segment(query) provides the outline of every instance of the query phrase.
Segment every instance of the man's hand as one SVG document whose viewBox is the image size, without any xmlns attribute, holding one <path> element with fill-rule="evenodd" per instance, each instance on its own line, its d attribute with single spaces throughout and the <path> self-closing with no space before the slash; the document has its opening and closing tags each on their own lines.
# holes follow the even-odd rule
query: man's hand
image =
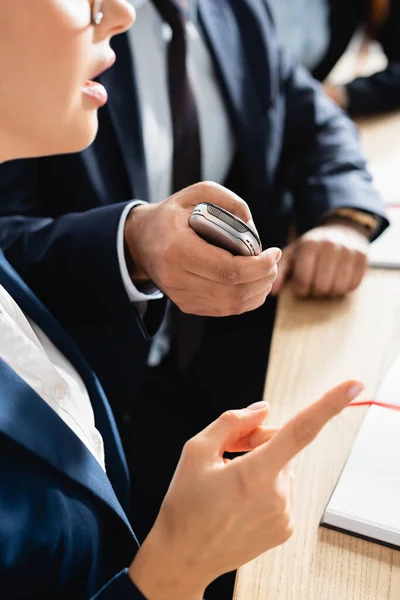
<svg viewBox="0 0 400 600">
<path fill-rule="evenodd" d="M 299 297 L 339 297 L 357 288 L 366 272 L 368 261 L 367 255 L 368 249 L 368 238 L 357 225 L 331 222 L 311 230 L 284 249 L 279 268 L 278 276 L 272 289 L 272 294 L 278 295 L 289 276 L 293 280 L 295 292 Z"/>
<path fill-rule="evenodd" d="M 248 205 L 232 192 L 214 183 L 203 182 L 187 188 L 158 204 L 136 206 L 125 227 L 125 240 L 134 266 L 131 273 L 132 279 L 149 279 L 161 290 L 185 313 L 207 316 L 226 316 L 250 311 L 262 305 L 270 292 L 277 275 L 277 263 L 281 255 L 281 250 L 272 247 L 256 257 L 233 256 L 228 252 L 204 241 L 188 226 L 189 217 L 195 205 L 202 201 L 213 203 L 231 212 L 254 227 Z"/>
<path fill-rule="evenodd" d="M 129 569 L 130 576 L 145 596 L 151 600 L 200 600 L 207 585 L 221 574 L 234 570 L 264 552 L 285 542 L 293 532 L 293 475 L 290 469 L 290 462 L 297 453 L 311 443 L 326 423 L 348 405 L 364 388 L 359 382 L 351 381 L 339 386 L 298 414 L 280 430 L 270 430 L 262 425 L 268 413 L 268 404 L 259 403 L 246 409 L 227 412 L 186 444 L 176 471 L 154 526 Z M 223 456 L 226 451 L 248 450 L 246 454 L 229 461 Z"/>
</svg>

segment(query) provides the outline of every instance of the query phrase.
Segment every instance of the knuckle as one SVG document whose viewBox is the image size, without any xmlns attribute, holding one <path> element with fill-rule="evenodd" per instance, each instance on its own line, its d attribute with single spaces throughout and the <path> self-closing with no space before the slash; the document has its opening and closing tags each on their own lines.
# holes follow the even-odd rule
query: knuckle
<svg viewBox="0 0 400 600">
<path fill-rule="evenodd" d="M 270 293 L 272 289 L 272 285 L 265 290 L 263 294 L 259 295 L 256 297 L 252 307 L 249 309 L 247 309 L 247 311 L 254 310 L 262 306 L 263 306 L 266 301 L 268 296 Z"/>
<path fill-rule="evenodd" d="M 278 514 L 283 518 L 287 510 L 287 499 L 285 495 L 284 495 L 282 491 L 278 491 L 276 494 L 275 501 L 275 508 Z"/>
<path fill-rule="evenodd" d="M 279 515 L 279 519 L 277 520 L 278 524 L 278 534 L 279 542 L 283 543 L 289 539 L 293 533 L 294 527 L 293 519 L 293 515 L 286 501 L 285 505 Z"/>
<path fill-rule="evenodd" d="M 219 418 L 222 423 L 225 423 L 229 425 L 229 426 L 233 426 L 242 422 L 242 416 L 240 412 L 240 411 L 235 410 L 231 410 L 225 411 Z"/>
<path fill-rule="evenodd" d="M 182 456 L 187 457 L 191 457 L 196 455 L 202 450 L 203 446 L 203 442 L 200 436 L 196 436 L 192 438 L 191 438 L 184 444 L 182 452 Z"/>
<path fill-rule="evenodd" d="M 239 314 L 244 311 L 244 307 L 246 300 L 246 290 L 245 286 L 239 285 L 233 287 L 231 292 L 230 309 L 230 314 Z"/>
<path fill-rule="evenodd" d="M 332 254 L 337 253 L 340 248 L 337 245 L 334 241 L 330 240 L 325 240 L 322 245 L 322 249 L 323 253 L 327 253 Z M 342 248 L 342 253 L 344 249 L 345 248 Z"/>
<path fill-rule="evenodd" d="M 238 307 L 239 308 L 241 307 L 246 300 L 246 297 L 248 293 L 247 286 L 242 284 L 238 284 L 240 285 L 234 286 L 233 291 L 234 301 Z"/>
<path fill-rule="evenodd" d="M 207 181 L 202 181 L 195 184 L 196 192 L 198 192 L 203 195 L 204 194 L 205 195 L 214 194 L 216 190 L 219 186 L 214 182 L 206 180 Z"/>
<path fill-rule="evenodd" d="M 279 265 L 275 264 L 270 271 L 268 275 L 269 283 L 270 281 L 271 285 L 276 281 L 278 274 L 278 266 Z"/>
<path fill-rule="evenodd" d="M 297 287 L 304 288 L 308 288 L 310 282 L 309 278 L 307 274 L 301 270 L 298 271 L 294 273 L 294 282 Z"/>
<path fill-rule="evenodd" d="M 266 288 L 270 283 L 271 285 L 274 283 L 277 278 L 279 270 L 277 264 L 276 264 L 269 266 L 263 274 L 263 278 L 262 279 Z"/>
<path fill-rule="evenodd" d="M 293 534 L 294 532 L 294 525 L 293 520 L 290 516 L 285 527 L 282 532 L 282 543 L 286 542 Z"/>
<path fill-rule="evenodd" d="M 220 268 L 219 275 L 221 282 L 228 285 L 234 285 L 238 283 L 238 271 L 236 267 L 232 266 L 230 267 L 224 267 Z"/>
<path fill-rule="evenodd" d="M 257 303 L 257 306 L 261 306 L 266 302 L 267 298 L 270 294 L 272 290 L 273 284 L 271 283 L 267 288 L 262 295 L 261 294 Z"/>
<path fill-rule="evenodd" d="M 347 262 L 352 260 L 354 257 L 353 251 L 349 248 L 345 246 L 344 245 L 341 249 L 341 258 L 342 260 Z"/>
<path fill-rule="evenodd" d="M 286 504 L 285 508 L 282 512 L 281 519 L 282 527 L 285 531 L 291 523 L 292 517 L 291 512 L 288 505 Z"/>
<path fill-rule="evenodd" d="M 317 240 L 310 238 L 303 238 L 299 244 L 299 248 L 302 252 L 307 253 L 311 253 L 315 252 L 319 245 L 319 243 Z"/>
</svg>

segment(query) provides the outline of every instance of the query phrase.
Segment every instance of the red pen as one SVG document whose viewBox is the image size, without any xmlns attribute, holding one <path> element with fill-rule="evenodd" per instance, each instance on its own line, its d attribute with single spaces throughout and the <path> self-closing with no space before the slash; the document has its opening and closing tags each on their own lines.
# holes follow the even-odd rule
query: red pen
<svg viewBox="0 0 400 600">
<path fill-rule="evenodd" d="M 353 401 L 347 406 L 373 406 L 373 405 L 394 410 L 400 411 L 400 406 L 399 404 L 389 403 L 372 400 L 367 400 L 365 401 Z"/>
</svg>

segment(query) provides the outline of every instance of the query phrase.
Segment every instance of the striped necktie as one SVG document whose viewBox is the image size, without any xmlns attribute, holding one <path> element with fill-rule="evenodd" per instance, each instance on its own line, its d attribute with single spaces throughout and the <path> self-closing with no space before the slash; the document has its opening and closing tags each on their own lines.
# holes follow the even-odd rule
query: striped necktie
<svg viewBox="0 0 400 600">
<path fill-rule="evenodd" d="M 199 127 L 196 106 L 186 66 L 187 50 L 186 28 L 185 26 L 186 16 L 185 12 L 178 3 L 171 0 L 153 0 L 154 5 L 165 22 L 172 28 L 172 38 L 168 47 L 168 82 L 170 105 L 173 128 L 173 192 L 176 192 L 201 180 L 201 152 Z"/>
</svg>

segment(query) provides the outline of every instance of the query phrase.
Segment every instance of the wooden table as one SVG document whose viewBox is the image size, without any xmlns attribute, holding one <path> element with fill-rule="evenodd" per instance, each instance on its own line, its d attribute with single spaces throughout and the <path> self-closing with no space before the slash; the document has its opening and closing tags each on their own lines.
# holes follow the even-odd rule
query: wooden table
<svg viewBox="0 0 400 600">
<path fill-rule="evenodd" d="M 400 552 L 320 527 L 319 521 L 350 450 L 366 409 L 353 407 L 347 409 L 328 426 L 311 446 L 295 460 L 297 486 L 296 509 L 296 530 L 290 541 L 241 568 L 237 577 L 234 600 L 400 600 Z M 273 340 L 265 394 L 272 407 L 269 422 L 274 425 L 281 424 L 296 412 L 335 384 L 347 378 L 359 378 L 366 383 L 366 396 L 373 397 L 387 369 L 400 350 L 400 271 L 370 270 L 359 290 L 349 297 L 339 301 L 300 301 L 294 297 L 290 288 L 286 288 L 280 300 Z M 360 123 L 361 140 L 368 158 L 381 163 L 398 155 L 398 169 L 393 174 L 393 185 L 397 184 L 400 198 L 400 114 Z"/>
</svg>

